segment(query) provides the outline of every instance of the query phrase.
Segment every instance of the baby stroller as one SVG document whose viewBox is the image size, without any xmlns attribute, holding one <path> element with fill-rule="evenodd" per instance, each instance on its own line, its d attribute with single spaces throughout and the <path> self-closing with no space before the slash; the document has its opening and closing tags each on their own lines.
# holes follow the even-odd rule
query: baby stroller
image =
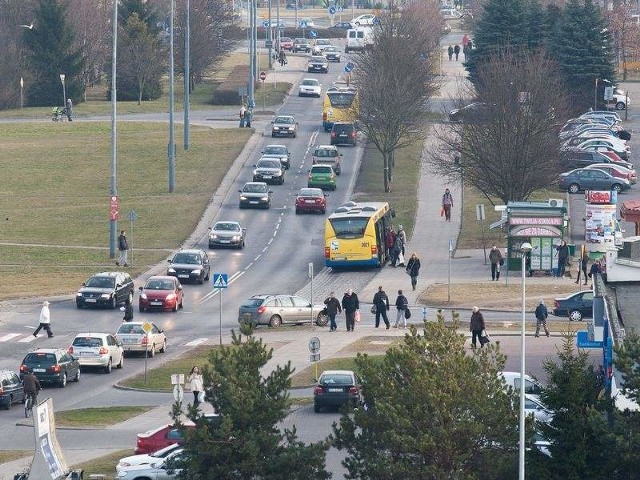
<svg viewBox="0 0 640 480">
<path fill-rule="evenodd" d="M 52 109 L 52 113 L 51 117 L 52 121 L 56 122 L 60 122 L 63 120 L 63 116 L 66 115 L 66 108 L 62 107 L 53 107 Z"/>
</svg>

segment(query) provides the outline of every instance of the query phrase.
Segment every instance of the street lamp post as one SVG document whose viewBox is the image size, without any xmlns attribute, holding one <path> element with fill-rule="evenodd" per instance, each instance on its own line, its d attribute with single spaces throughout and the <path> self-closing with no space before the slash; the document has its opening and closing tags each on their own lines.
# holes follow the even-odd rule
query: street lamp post
<svg viewBox="0 0 640 480">
<path fill-rule="evenodd" d="M 175 186 L 175 149 L 174 126 L 174 13 L 175 9 L 174 4 L 174 0 L 171 0 L 170 4 L 169 31 L 170 38 L 169 59 L 169 133 L 168 156 L 168 173 L 169 193 L 173 193 Z"/>
<path fill-rule="evenodd" d="M 521 244 L 522 286 L 522 308 L 521 331 L 521 344 L 520 385 L 519 410 L 519 480 L 525 480 L 525 387 L 525 342 L 526 288 L 526 274 L 525 276 L 527 254 L 532 250 L 531 244 L 527 242 Z"/>
<path fill-rule="evenodd" d="M 190 1 L 186 0 L 185 11 L 185 39 L 184 62 L 184 102 L 183 143 L 184 150 L 188 150 L 189 146 L 190 126 L 190 75 Z"/>
<path fill-rule="evenodd" d="M 117 38 L 118 0 L 114 0 L 112 16 L 112 49 L 111 82 L 111 154 L 110 177 L 110 198 L 117 197 Z M 116 246 L 117 218 L 117 214 L 110 217 L 109 226 L 109 256 L 111 259 L 115 258 Z"/>
<path fill-rule="evenodd" d="M 66 90 L 65 81 L 66 75 L 63 73 L 62 72 L 59 76 L 62 84 L 63 92 L 63 100 L 62 105 L 65 106 L 66 104 Z"/>
</svg>

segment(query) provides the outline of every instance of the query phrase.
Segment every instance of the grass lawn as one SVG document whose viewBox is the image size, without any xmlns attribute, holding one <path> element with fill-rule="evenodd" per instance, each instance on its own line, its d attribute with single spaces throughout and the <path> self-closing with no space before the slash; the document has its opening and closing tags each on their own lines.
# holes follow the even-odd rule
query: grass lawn
<svg viewBox="0 0 640 480">
<path fill-rule="evenodd" d="M 105 479 L 108 480 L 115 478 L 115 467 L 120 459 L 124 457 L 134 455 L 134 449 L 123 449 L 91 460 L 80 464 L 72 464 L 69 468 L 76 470 L 82 469 L 84 471 L 83 476 L 84 479 L 89 479 L 91 475 L 106 475 Z"/>
<path fill-rule="evenodd" d="M 317 368 L 318 376 L 325 370 L 357 370 L 355 364 L 355 353 L 354 356 L 346 357 L 336 357 L 322 360 L 316 364 Z M 302 387 L 312 385 L 315 383 L 316 378 L 315 374 L 316 370 L 315 366 L 310 366 L 296 373 L 292 377 L 292 387 Z M 369 357 L 376 362 L 381 362 L 384 356 L 382 355 L 374 355 Z"/>
<path fill-rule="evenodd" d="M 56 426 L 61 427 L 97 427 L 108 426 L 116 424 L 143 413 L 155 407 L 152 406 L 112 406 L 114 407 L 88 408 L 62 411 L 56 412 L 55 416 Z"/>
<path fill-rule="evenodd" d="M 5 451 L 0 451 L 0 464 L 8 463 L 19 459 L 34 455 L 32 451 L 7 450 Z"/>
</svg>

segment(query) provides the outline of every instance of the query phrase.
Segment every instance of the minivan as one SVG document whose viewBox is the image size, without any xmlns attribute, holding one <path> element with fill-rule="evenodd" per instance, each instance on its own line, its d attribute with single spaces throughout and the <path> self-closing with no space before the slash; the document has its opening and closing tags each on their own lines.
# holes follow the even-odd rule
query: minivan
<svg viewBox="0 0 640 480">
<path fill-rule="evenodd" d="M 21 403 L 24 401 L 25 396 L 22 382 L 18 375 L 14 372 L 9 370 L 0 370 L 0 408 L 9 410 L 12 404 Z"/>
<path fill-rule="evenodd" d="M 343 122 L 335 122 L 331 128 L 330 137 L 330 145 L 346 145 L 355 146 L 356 144 L 357 138 L 355 125 L 353 123 Z"/>
<path fill-rule="evenodd" d="M 356 28 L 347 30 L 346 39 L 346 44 L 344 49 L 345 53 L 349 53 L 351 51 L 362 51 L 373 46 L 373 38 L 372 29 L 367 27 L 358 27 Z"/>
</svg>

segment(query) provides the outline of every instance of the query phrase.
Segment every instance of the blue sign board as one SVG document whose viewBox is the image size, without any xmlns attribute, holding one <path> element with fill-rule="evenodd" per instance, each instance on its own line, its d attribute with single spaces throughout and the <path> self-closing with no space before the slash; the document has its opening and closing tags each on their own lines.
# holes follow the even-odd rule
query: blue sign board
<svg viewBox="0 0 640 480">
<path fill-rule="evenodd" d="M 343 7 L 342 6 L 338 6 L 336 7 L 338 12 L 342 12 L 343 11 Z"/>
<path fill-rule="evenodd" d="M 350 62 L 348 62 L 344 67 L 344 71 L 347 73 L 349 73 L 354 69 L 355 65 L 354 63 Z"/>
<path fill-rule="evenodd" d="M 380 23 L 380 19 L 378 17 L 374 17 L 373 22 L 374 25 L 379 25 Z"/>
<path fill-rule="evenodd" d="M 213 287 L 216 288 L 220 289 L 227 288 L 228 286 L 228 274 L 226 273 L 214 273 L 212 279 L 213 277 Z"/>
<path fill-rule="evenodd" d="M 330 15 L 335 15 L 336 11 L 336 7 L 334 6 L 330 6 L 328 9 L 329 16 Z"/>
<path fill-rule="evenodd" d="M 307 22 L 305 21 L 300 21 L 300 27 L 304 29 L 305 28 L 307 28 Z"/>
<path fill-rule="evenodd" d="M 264 28 L 268 28 L 269 26 L 269 21 L 263 21 L 262 25 L 263 25 Z"/>
<path fill-rule="evenodd" d="M 577 346 L 580 348 L 603 348 L 603 342 L 601 341 L 589 340 L 589 331 L 577 331 Z"/>
<path fill-rule="evenodd" d="M 317 31 L 313 30 L 310 31 L 310 36 L 316 38 L 318 34 Z"/>
</svg>

